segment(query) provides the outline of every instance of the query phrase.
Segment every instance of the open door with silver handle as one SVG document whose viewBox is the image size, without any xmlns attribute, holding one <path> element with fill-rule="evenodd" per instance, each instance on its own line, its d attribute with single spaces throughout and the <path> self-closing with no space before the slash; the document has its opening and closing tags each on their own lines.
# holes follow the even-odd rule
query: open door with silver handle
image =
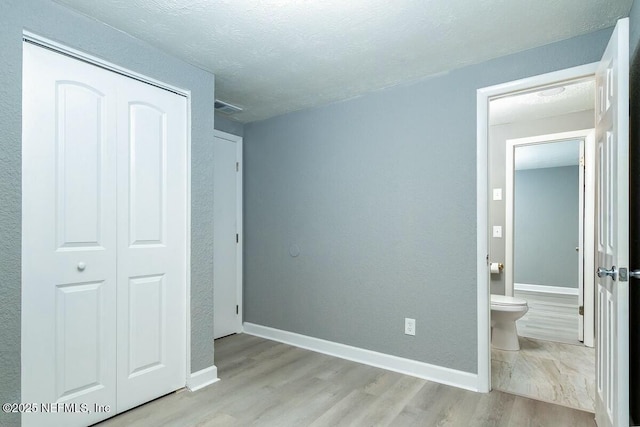
<svg viewBox="0 0 640 427">
<path fill-rule="evenodd" d="M 629 427 L 629 311 L 628 296 L 629 234 L 629 35 L 629 19 L 625 18 L 618 21 L 596 72 L 596 224 L 596 266 L 618 266 L 610 269 L 599 268 L 596 280 L 596 364 L 595 417 L 598 427 Z"/>
</svg>

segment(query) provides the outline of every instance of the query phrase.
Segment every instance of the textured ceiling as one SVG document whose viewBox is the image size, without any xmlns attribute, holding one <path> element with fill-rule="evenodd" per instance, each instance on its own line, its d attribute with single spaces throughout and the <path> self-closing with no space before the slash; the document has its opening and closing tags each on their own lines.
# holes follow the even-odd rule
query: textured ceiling
<svg viewBox="0 0 640 427">
<path fill-rule="evenodd" d="M 499 98 L 490 102 L 490 124 L 495 125 L 533 120 L 581 111 L 595 109 L 595 84 L 594 79 L 588 80 L 563 86 L 565 90 L 560 94 L 549 96 L 541 96 L 539 91 Z"/>
<path fill-rule="evenodd" d="M 614 25 L 617 18 L 628 15 L 632 0 L 352 0 L 55 0 L 87 15 L 91 16 L 215 74 L 217 98 L 244 108 L 244 112 L 231 116 L 238 121 L 247 122 L 275 116 L 286 112 L 354 97 L 366 92 L 421 78 L 510 53 L 546 44 Z"/>
</svg>

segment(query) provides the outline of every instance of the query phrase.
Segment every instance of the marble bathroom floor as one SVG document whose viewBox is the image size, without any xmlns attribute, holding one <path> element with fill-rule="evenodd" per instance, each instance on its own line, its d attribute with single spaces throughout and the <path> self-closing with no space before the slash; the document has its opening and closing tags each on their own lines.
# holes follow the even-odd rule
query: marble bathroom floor
<svg viewBox="0 0 640 427">
<path fill-rule="evenodd" d="M 531 338 L 520 337 L 521 350 L 512 352 L 492 349 L 492 360 L 491 373 L 493 389 L 586 411 L 594 412 L 595 387 L 595 350 L 584 346 L 540 340 Z"/>
</svg>

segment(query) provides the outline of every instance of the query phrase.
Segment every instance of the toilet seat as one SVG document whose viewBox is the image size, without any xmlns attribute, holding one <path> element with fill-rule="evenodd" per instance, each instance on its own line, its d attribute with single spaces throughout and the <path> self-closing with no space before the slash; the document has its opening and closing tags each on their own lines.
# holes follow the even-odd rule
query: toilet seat
<svg viewBox="0 0 640 427">
<path fill-rule="evenodd" d="M 527 306 L 527 301 L 521 298 L 507 296 L 501 295 L 497 295 L 491 294 L 491 307 L 500 310 L 508 311 L 510 307 L 517 310 Z"/>
</svg>

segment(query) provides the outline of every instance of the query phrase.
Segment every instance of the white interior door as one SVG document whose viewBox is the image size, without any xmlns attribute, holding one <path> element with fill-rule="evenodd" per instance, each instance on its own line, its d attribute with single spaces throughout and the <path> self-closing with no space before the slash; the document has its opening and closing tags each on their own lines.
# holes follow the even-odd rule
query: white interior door
<svg viewBox="0 0 640 427">
<path fill-rule="evenodd" d="M 241 149 L 241 138 L 220 132 L 216 132 L 214 140 L 214 273 L 214 337 L 218 338 L 241 331 L 241 248 L 240 244 L 241 210 L 241 183 L 240 179 Z"/>
<path fill-rule="evenodd" d="M 39 407 L 37 412 L 23 414 L 23 426 L 74 426 L 89 425 L 114 414 L 116 401 L 116 218 L 116 192 L 115 111 L 116 101 L 114 77 L 111 73 L 38 47 L 25 42 L 23 62 L 23 164 L 22 334 L 22 402 L 52 403 L 51 408 Z M 94 412 L 92 406 L 87 412 L 73 413 L 73 405 L 88 404 L 110 405 L 111 412 Z"/>
<path fill-rule="evenodd" d="M 120 412 L 184 386 L 186 377 L 186 245 L 187 133 L 186 98 L 132 79 L 122 77 L 118 87 L 118 218 L 117 222 L 118 250 L 117 271 L 118 295 L 117 299 L 118 371 L 117 407 Z"/>
<path fill-rule="evenodd" d="M 629 64 L 628 17 L 618 22 L 602 59 L 596 75 L 596 86 L 597 196 L 597 248 L 598 276 L 596 284 L 596 422 L 601 427 L 607 426 L 626 427 L 629 421 L 628 338 L 628 220 L 628 125 L 628 99 L 629 89 L 628 82 Z"/>
</svg>

